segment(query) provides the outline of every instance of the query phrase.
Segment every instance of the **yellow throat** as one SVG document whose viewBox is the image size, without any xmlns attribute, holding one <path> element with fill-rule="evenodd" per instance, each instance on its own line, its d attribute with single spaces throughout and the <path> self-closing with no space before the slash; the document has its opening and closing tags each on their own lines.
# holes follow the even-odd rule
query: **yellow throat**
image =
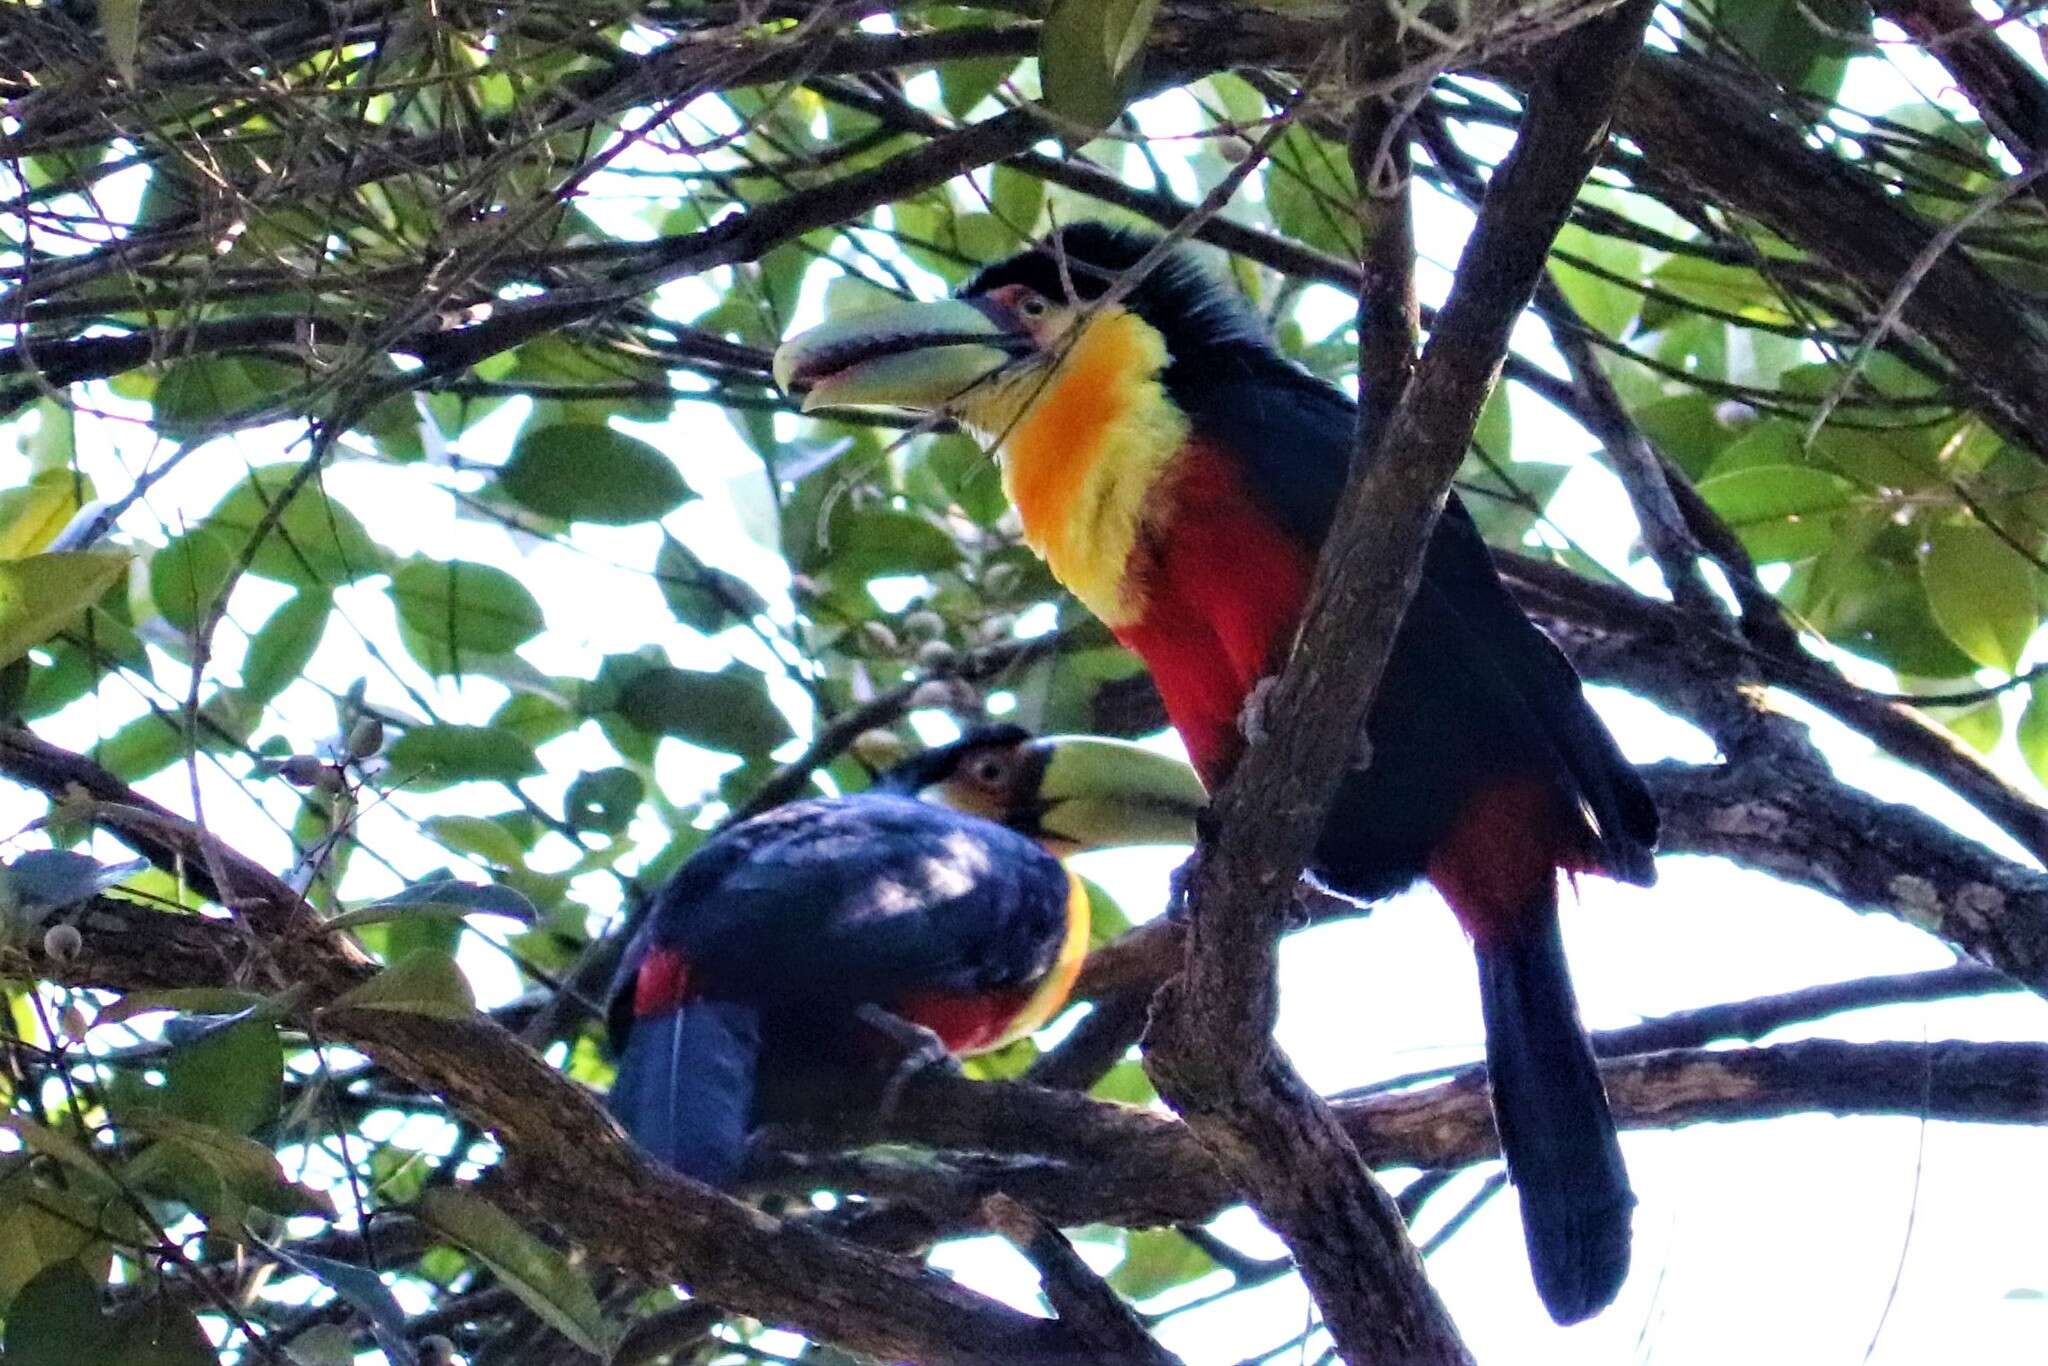
<svg viewBox="0 0 2048 1366">
<path fill-rule="evenodd" d="M 970 425 L 999 443 L 1005 490 L 1021 516 L 1026 541 L 1046 562 L 1052 573 L 1109 627 L 1135 621 L 1144 612 L 1138 584 L 1126 582 L 1126 571 L 1143 527 L 1149 493 L 1180 451 L 1189 431 L 1189 421 L 1168 396 L 1160 377 L 1170 360 L 1162 335 L 1135 314 L 1113 305 L 1091 316 L 1050 372 L 1034 370 L 980 390 L 960 404 L 960 415 Z"/>
</svg>

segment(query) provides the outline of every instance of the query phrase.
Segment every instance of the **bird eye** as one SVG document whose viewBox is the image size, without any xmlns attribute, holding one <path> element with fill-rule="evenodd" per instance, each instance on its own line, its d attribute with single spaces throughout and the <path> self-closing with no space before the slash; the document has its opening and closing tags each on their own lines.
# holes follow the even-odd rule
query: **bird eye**
<svg viewBox="0 0 2048 1366">
<path fill-rule="evenodd" d="M 999 757 L 989 756 L 974 761 L 970 769 L 970 775 L 974 781 L 988 787 L 1000 787 L 1007 779 L 1007 766 Z"/>
<path fill-rule="evenodd" d="M 1044 298 L 1036 294 L 1025 294 L 1019 301 L 1017 307 L 1020 314 L 1026 318 L 1035 320 L 1045 317 L 1050 311 L 1050 303 Z"/>
</svg>

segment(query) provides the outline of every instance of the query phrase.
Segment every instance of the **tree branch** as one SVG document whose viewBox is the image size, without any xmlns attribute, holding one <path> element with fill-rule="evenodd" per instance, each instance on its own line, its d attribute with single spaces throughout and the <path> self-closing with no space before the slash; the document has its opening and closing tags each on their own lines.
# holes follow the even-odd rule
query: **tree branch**
<svg viewBox="0 0 2048 1366">
<path fill-rule="evenodd" d="M 983 1228 L 980 1200 L 1000 1190 L 1063 1226 L 1100 1222 L 1134 1228 L 1205 1222 L 1245 1198 L 1216 1158 L 1188 1127 L 1150 1111 L 1020 1085 L 927 1075 L 913 1081 L 880 1133 L 863 1127 L 856 1137 L 921 1144 L 943 1155 L 911 1163 L 779 1151 L 763 1155 L 756 1176 L 808 1189 L 813 1181 L 913 1202 L 925 1212 L 928 1237 Z M 1602 1078 L 1617 1124 L 1626 1129 L 1674 1129 L 1701 1123 L 1747 1122 L 1796 1114 L 1900 1115 L 1967 1123 L 2048 1124 L 2048 1044 L 1956 1041 L 1859 1043 L 1811 1039 L 1766 1047 L 1676 1050 L 1602 1061 Z M 1483 1071 L 1475 1070 L 1434 1086 L 1337 1102 L 1330 1109 L 1359 1156 L 1374 1167 L 1456 1168 L 1499 1156 Z"/>
<path fill-rule="evenodd" d="M 1302 638 L 1262 710 L 1282 722 L 1252 749 L 1216 798 L 1217 837 L 1202 848 L 1192 881 L 1186 966 L 1155 998 L 1145 1063 L 1156 1084 L 1291 1247 L 1342 1352 L 1354 1360 L 1465 1361 L 1466 1352 L 1427 1282 L 1395 1208 L 1365 1170 L 1326 1108 L 1272 1045 L 1274 949 L 1331 796 L 1347 764 L 1420 569 L 1421 553 L 1550 246 L 1602 144 L 1609 111 L 1651 11 L 1639 1 L 1574 30 L 1558 50 L 1556 74 L 1539 87 L 1515 149 L 1498 173 L 1415 376 L 1355 467 L 1316 571 Z"/>
</svg>

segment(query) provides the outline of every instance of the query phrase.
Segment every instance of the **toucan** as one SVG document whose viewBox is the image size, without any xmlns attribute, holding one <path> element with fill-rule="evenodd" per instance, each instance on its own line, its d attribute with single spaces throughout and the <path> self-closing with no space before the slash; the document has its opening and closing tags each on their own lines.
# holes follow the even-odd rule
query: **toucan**
<svg viewBox="0 0 2048 1366">
<path fill-rule="evenodd" d="M 1212 787 L 1229 773 L 1245 744 L 1239 718 L 1294 641 L 1312 571 L 1358 445 L 1355 401 L 1281 355 L 1257 315 L 1184 247 L 1155 254 L 1155 235 L 1091 222 L 1073 224 L 974 277 L 952 301 L 895 304 L 828 322 L 785 343 L 774 358 L 777 379 L 810 409 L 851 404 L 950 414 L 994 445 L 1026 539 L 1061 582 L 1145 662 L 1195 766 Z M 1594 1060 L 1581 1026 L 1558 924 L 1558 873 L 1597 872 L 1638 886 L 1653 883 L 1657 812 L 1644 786 L 1588 703 L 1571 665 L 1507 594 L 1470 515 L 1453 495 L 1441 516 L 1370 713 L 1360 762 L 1344 776 L 1320 835 L 1311 871 L 1336 892 L 1371 901 L 1427 879 L 1451 906 L 1475 947 L 1496 1128 L 1519 1199 L 1536 1290 L 1556 1322 L 1577 1322 L 1609 1305 L 1627 1274 L 1634 1200 Z"/>
<path fill-rule="evenodd" d="M 1091 914 L 1086 884 L 1060 861 L 1076 851 L 1126 845 L 1189 842 L 1207 794 L 1185 763 L 1126 742 L 1083 737 L 1037 739 L 1016 726 L 991 724 L 894 766 L 859 794 L 792 801 L 714 835 L 660 888 L 614 979 L 607 1016 L 618 1067 L 609 1102 L 620 1123 L 642 1146 L 688 1176 L 728 1189 L 735 1185 L 750 1132 L 827 1094 L 850 1073 L 873 1072 L 900 1040 L 876 1033 L 873 1009 L 927 1030 L 953 1055 L 1000 1047 L 1047 1022 L 1067 1000 L 1088 946 Z"/>
</svg>

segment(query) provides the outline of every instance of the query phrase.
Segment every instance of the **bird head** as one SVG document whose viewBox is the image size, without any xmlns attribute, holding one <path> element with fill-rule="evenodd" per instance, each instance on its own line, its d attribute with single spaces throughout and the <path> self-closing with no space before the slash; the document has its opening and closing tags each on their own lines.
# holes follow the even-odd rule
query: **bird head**
<svg viewBox="0 0 2048 1366">
<path fill-rule="evenodd" d="M 1015 725 L 993 725 L 974 729 L 955 742 L 926 751 L 888 770 L 876 780 L 875 790 L 917 797 L 999 823 L 1040 841 L 1057 854 L 1135 845 L 1191 843 L 1207 796 L 1192 769 L 1180 761 L 1125 741 L 1077 736 L 1039 738 Z"/>
<path fill-rule="evenodd" d="M 801 395 L 805 411 L 826 406 L 888 407 L 954 415 L 986 435 L 999 437 L 1027 410 L 1053 367 L 1075 348 L 1084 330 L 1106 327 L 1148 333 L 1170 390 L 1179 371 L 1222 349 L 1268 346 L 1257 319 L 1184 248 L 1169 251 L 1116 304 L 1101 304 L 1104 295 L 1149 254 L 1160 238 L 1149 233 L 1088 222 L 1065 227 L 1026 251 L 979 272 L 954 299 L 890 305 L 829 321 L 784 343 L 774 355 L 775 378 L 786 390 Z"/>
</svg>

